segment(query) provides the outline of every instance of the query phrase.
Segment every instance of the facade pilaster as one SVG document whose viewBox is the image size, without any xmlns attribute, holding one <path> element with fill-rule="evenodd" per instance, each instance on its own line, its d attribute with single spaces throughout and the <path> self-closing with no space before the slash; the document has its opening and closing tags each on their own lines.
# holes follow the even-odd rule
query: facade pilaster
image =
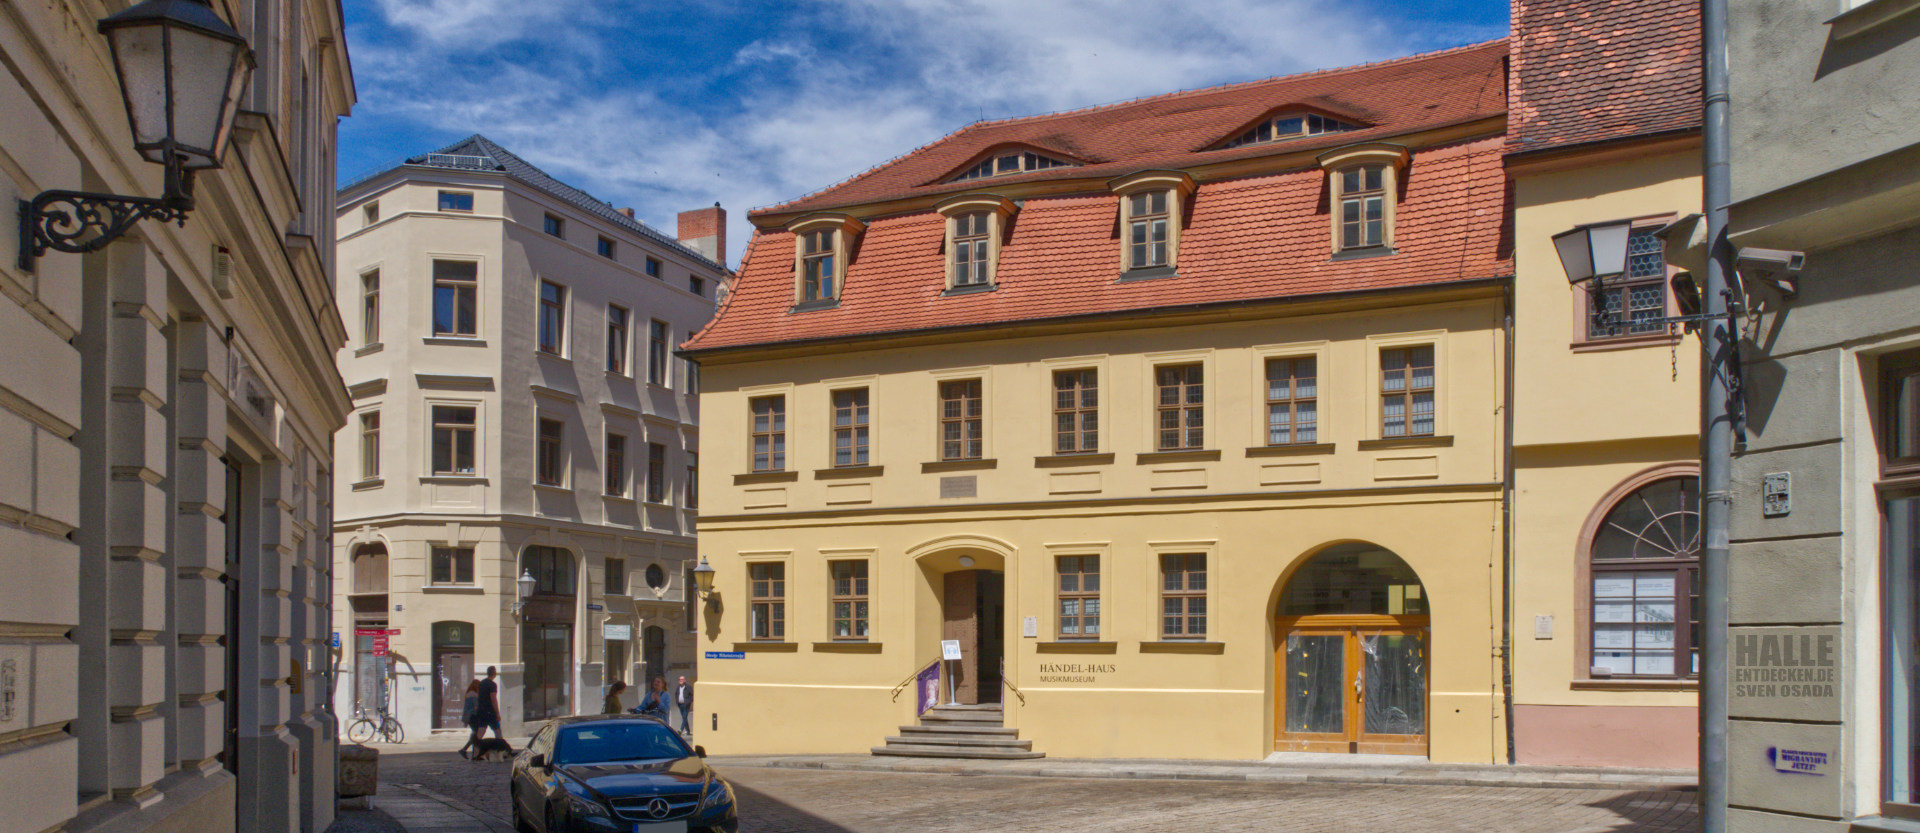
<svg viewBox="0 0 1920 833">
<path fill-rule="evenodd" d="M 226 467 L 224 462 L 227 413 L 220 380 L 226 378 L 227 348 L 214 327 L 201 318 L 180 321 L 176 331 L 177 375 L 173 407 L 176 440 L 174 550 L 176 669 L 176 759 L 183 770 L 215 761 L 223 749 L 224 705 L 222 698 L 226 685 L 226 653 L 220 642 L 227 629 L 226 572 Z"/>
</svg>

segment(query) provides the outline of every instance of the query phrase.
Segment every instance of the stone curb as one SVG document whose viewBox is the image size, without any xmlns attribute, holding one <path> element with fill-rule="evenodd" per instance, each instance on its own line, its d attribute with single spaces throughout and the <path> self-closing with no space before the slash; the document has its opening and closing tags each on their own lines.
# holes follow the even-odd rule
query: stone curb
<svg viewBox="0 0 1920 833">
<path fill-rule="evenodd" d="M 845 759 L 746 757 L 732 758 L 716 756 L 709 761 L 716 766 L 818 770 L 825 771 L 1056 778 L 1233 781 L 1260 783 L 1323 783 L 1463 787 L 1500 787 L 1609 790 L 1616 791 L 1694 791 L 1698 788 L 1691 774 L 1591 771 L 1543 772 L 1536 768 L 1520 770 L 1490 768 L 1486 771 L 1439 769 L 1428 772 L 1399 769 L 1378 772 L 1258 764 L 1195 766 L 1162 762 L 1122 768 L 1123 762 L 1028 766 L 961 764 L 896 763 L 850 757 Z"/>
</svg>

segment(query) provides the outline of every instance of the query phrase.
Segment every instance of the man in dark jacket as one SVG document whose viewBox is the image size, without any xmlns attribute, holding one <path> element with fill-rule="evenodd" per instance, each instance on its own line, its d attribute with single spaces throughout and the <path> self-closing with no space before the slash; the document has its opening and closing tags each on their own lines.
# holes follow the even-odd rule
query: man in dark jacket
<svg viewBox="0 0 1920 833">
<path fill-rule="evenodd" d="M 681 725 L 680 730 L 684 733 L 691 735 L 689 716 L 693 701 L 693 690 L 686 677 L 683 675 L 678 678 L 678 682 L 673 693 L 673 701 L 679 711 Z"/>
</svg>

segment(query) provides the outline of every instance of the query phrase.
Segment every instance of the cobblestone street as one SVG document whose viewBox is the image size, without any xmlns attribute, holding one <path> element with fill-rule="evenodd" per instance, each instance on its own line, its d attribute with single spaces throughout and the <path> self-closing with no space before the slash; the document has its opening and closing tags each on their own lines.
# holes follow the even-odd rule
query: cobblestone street
<svg viewBox="0 0 1920 833">
<path fill-rule="evenodd" d="M 1692 829 L 1695 817 L 1694 792 L 1531 788 L 1329 784 L 1285 784 L 832 772 L 723 766 L 720 770 L 736 786 L 741 802 L 742 830 L 754 833 L 888 833 L 899 831 L 1053 830 L 1070 820 L 1074 826 L 1113 831 L 1213 830 L 1218 831 L 1462 831 L 1468 833 L 1659 833 Z M 444 751 L 402 752 L 390 747 L 380 756 L 383 783 L 415 785 L 503 820 L 509 818 L 506 763 L 470 763 Z"/>
</svg>

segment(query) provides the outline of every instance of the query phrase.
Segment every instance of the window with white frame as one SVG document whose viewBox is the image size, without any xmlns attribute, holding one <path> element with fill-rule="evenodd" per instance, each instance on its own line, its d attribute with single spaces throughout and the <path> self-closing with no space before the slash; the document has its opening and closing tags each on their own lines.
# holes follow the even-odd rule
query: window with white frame
<svg viewBox="0 0 1920 833">
<path fill-rule="evenodd" d="M 1128 269 L 1141 269 L 1168 265 L 1169 219 L 1170 191 L 1155 190 L 1134 194 L 1129 197 L 1128 228 Z"/>
<path fill-rule="evenodd" d="M 950 181 L 957 182 L 1072 166 L 1073 164 L 1047 155 L 1028 151 L 1015 151 L 994 155 L 982 160 L 956 176 Z"/>
<path fill-rule="evenodd" d="M 991 281 L 989 258 L 990 213 L 983 211 L 965 213 L 954 217 L 953 250 L 954 286 L 985 285 Z"/>
<path fill-rule="evenodd" d="M 820 230 L 806 233 L 801 236 L 802 251 L 801 260 L 802 273 L 800 298 L 802 302 L 828 300 L 837 298 L 835 283 L 837 278 L 835 252 L 835 232 L 831 230 Z"/>
<path fill-rule="evenodd" d="M 1292 112 L 1279 114 L 1269 117 L 1240 135 L 1224 144 L 1222 148 L 1231 148 L 1246 145 L 1282 141 L 1326 133 L 1342 132 L 1359 129 L 1357 125 L 1315 113 Z"/>
</svg>

